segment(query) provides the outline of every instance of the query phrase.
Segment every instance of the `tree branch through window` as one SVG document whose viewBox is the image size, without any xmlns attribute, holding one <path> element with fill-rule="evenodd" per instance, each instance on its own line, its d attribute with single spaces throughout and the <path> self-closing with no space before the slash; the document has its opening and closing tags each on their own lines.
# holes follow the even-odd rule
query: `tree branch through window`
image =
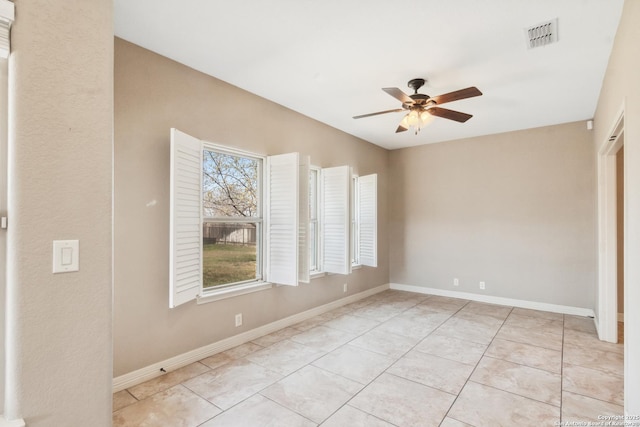
<svg viewBox="0 0 640 427">
<path fill-rule="evenodd" d="M 205 151 L 203 165 L 203 201 L 204 215 L 208 217 L 255 217 L 258 212 L 257 196 L 258 192 L 258 165 L 256 160 L 209 151 Z"/>
</svg>

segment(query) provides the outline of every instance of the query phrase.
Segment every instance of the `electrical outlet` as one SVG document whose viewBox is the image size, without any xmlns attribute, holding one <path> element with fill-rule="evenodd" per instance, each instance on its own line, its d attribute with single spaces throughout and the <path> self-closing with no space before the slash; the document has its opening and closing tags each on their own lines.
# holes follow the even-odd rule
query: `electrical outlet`
<svg viewBox="0 0 640 427">
<path fill-rule="evenodd" d="M 242 313 L 239 313 L 235 315 L 235 326 L 238 327 L 242 325 L 243 321 L 242 317 Z"/>
<path fill-rule="evenodd" d="M 348 284 L 346 283 L 344 283 L 343 287 L 343 291 L 345 294 L 348 290 Z"/>
<path fill-rule="evenodd" d="M 455 286 L 459 286 L 459 282 L 458 278 L 454 278 L 453 281 L 453 285 Z"/>
<path fill-rule="evenodd" d="M 483 281 L 482 280 L 479 284 L 479 287 L 481 290 L 485 290 L 485 282 Z"/>
</svg>

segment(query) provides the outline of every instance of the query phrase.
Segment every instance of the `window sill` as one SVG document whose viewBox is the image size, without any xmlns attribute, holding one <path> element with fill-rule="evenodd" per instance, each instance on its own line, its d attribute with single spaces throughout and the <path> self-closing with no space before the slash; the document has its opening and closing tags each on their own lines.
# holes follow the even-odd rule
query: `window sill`
<svg viewBox="0 0 640 427">
<path fill-rule="evenodd" d="M 362 265 L 360 264 L 353 264 L 351 268 L 353 269 L 351 270 L 357 270 L 362 268 Z"/>
<path fill-rule="evenodd" d="M 25 423 L 23 419 L 21 419 L 7 420 L 1 413 L 0 415 L 0 427 L 25 427 Z"/>
<path fill-rule="evenodd" d="M 245 284 L 225 289 L 205 291 L 202 295 L 198 296 L 197 300 L 197 304 L 203 304 L 217 301 L 242 295 L 269 289 L 273 287 L 272 283 L 264 282 L 253 282 L 251 283 Z"/>
<path fill-rule="evenodd" d="M 318 278 L 320 278 L 326 276 L 326 273 L 324 272 L 313 272 L 311 273 L 310 274 L 310 279 L 312 280 Z"/>
</svg>

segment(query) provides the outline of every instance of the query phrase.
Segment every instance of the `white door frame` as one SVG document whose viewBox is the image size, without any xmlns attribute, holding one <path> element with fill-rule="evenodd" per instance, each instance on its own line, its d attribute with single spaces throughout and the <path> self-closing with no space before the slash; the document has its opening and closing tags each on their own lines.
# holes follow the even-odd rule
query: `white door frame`
<svg viewBox="0 0 640 427">
<path fill-rule="evenodd" d="M 596 324 L 600 340 L 616 343 L 618 338 L 617 331 L 617 260 L 616 173 L 616 154 L 623 144 L 624 138 L 624 105 L 615 117 L 616 119 L 600 148 L 597 157 L 598 179 L 598 260 L 599 271 L 597 296 L 598 300 L 598 316 Z"/>
</svg>

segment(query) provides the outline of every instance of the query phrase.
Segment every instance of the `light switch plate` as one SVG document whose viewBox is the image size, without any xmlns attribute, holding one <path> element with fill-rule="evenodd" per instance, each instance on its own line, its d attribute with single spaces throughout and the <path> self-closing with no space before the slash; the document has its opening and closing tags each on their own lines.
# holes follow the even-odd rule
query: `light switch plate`
<svg viewBox="0 0 640 427">
<path fill-rule="evenodd" d="M 53 273 L 63 273 L 79 271 L 79 240 L 58 240 L 53 242 Z"/>
</svg>

